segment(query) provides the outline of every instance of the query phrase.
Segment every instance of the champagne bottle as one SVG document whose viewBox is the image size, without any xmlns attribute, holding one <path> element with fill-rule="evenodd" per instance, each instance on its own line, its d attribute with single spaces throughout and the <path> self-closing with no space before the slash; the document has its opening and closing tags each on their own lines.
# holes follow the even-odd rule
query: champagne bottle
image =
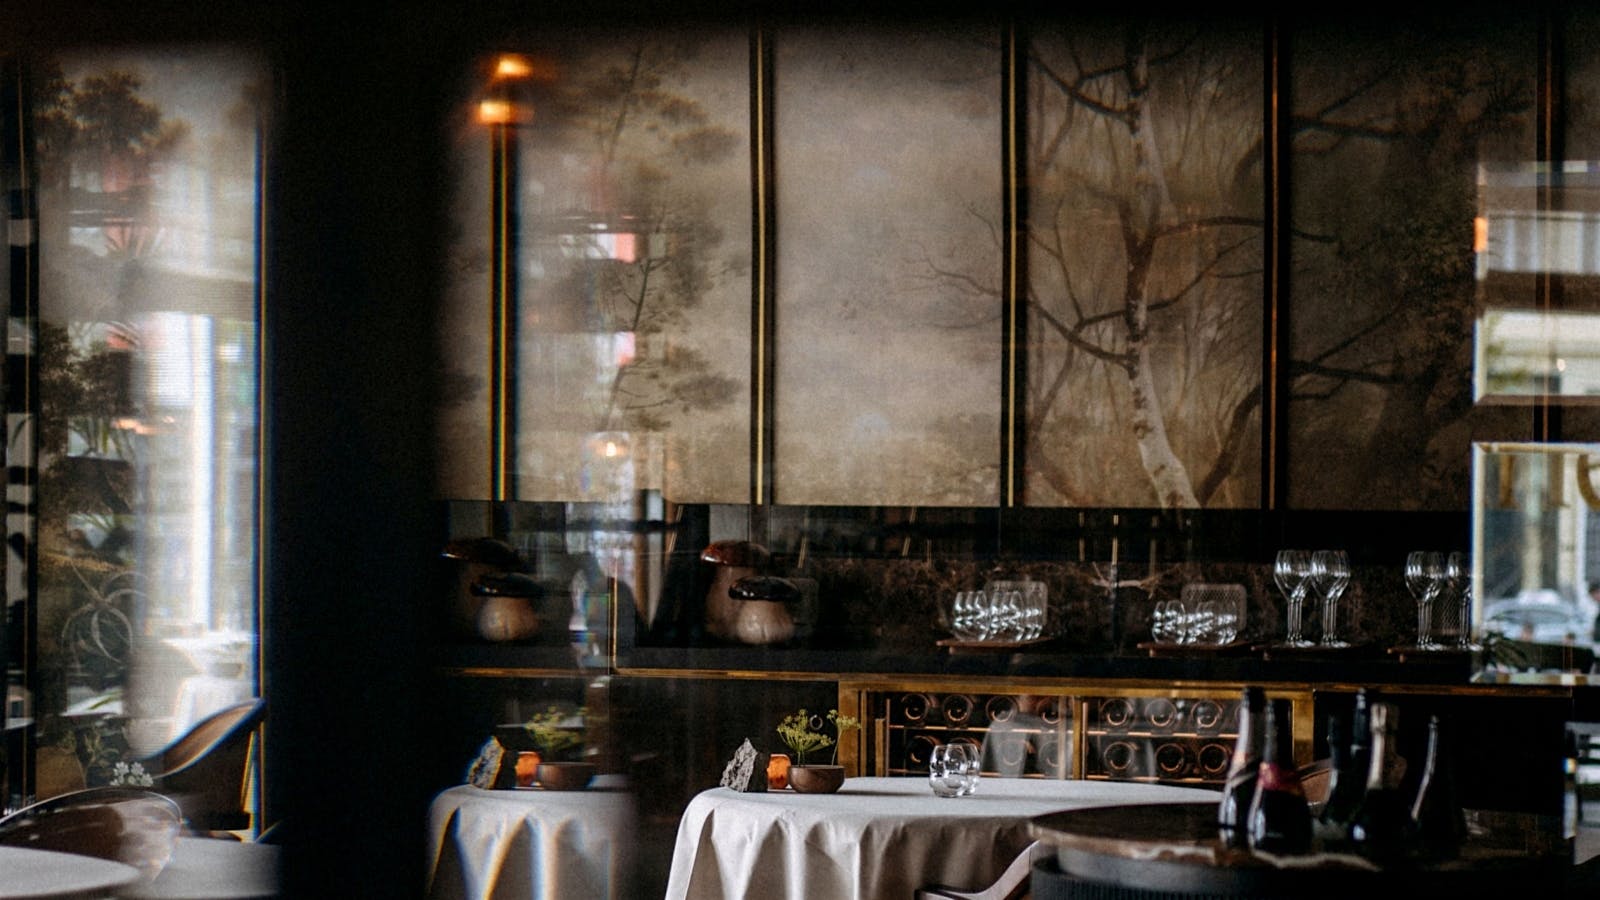
<svg viewBox="0 0 1600 900">
<path fill-rule="evenodd" d="M 1249 813 L 1248 843 L 1252 850 L 1284 855 L 1309 853 L 1311 842 L 1311 824 L 1310 813 L 1293 755 L 1291 702 L 1285 698 L 1273 699 L 1266 711 L 1265 736 L 1256 789 Z"/>
<path fill-rule="evenodd" d="M 1467 833 L 1464 813 L 1460 802 L 1446 736 L 1439 715 L 1432 715 L 1429 721 L 1428 741 L 1423 771 L 1411 812 L 1416 827 L 1422 855 L 1431 860 L 1451 859 L 1458 855 Z"/>
<path fill-rule="evenodd" d="M 1243 691 L 1243 700 L 1238 709 L 1238 730 L 1218 809 L 1219 838 L 1225 846 L 1240 848 L 1248 847 L 1248 832 L 1246 818 L 1255 794 L 1264 741 L 1263 737 L 1265 694 L 1262 688 L 1252 685 Z"/>
<path fill-rule="evenodd" d="M 1337 716 L 1330 716 L 1328 736 L 1332 774 L 1326 801 L 1319 817 L 1318 830 L 1329 850 L 1342 844 L 1365 787 L 1370 761 L 1370 705 L 1373 691 L 1361 688 L 1356 694 L 1348 723 L 1348 731 L 1344 728 L 1345 720 Z"/>
<path fill-rule="evenodd" d="M 1416 827 L 1411 812 L 1411 798 L 1403 795 L 1399 784 L 1404 771 L 1397 754 L 1398 709 L 1391 703 L 1373 703 L 1370 709 L 1370 761 L 1364 792 L 1348 829 L 1347 840 L 1356 852 L 1381 865 L 1401 862 L 1416 856 Z"/>
</svg>

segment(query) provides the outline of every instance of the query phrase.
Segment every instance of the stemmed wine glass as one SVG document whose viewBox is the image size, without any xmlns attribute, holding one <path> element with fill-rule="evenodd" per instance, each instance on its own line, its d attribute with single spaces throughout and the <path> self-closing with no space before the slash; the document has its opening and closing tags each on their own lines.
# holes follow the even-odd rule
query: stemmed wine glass
<svg viewBox="0 0 1600 900">
<path fill-rule="evenodd" d="M 1459 551 L 1449 552 L 1445 560 L 1445 575 L 1450 588 L 1457 593 L 1458 607 L 1458 633 L 1455 647 L 1460 650 L 1476 650 L 1480 648 L 1472 642 L 1470 615 L 1472 599 L 1472 575 L 1467 554 Z"/>
<path fill-rule="evenodd" d="M 1351 573 L 1348 555 L 1344 550 L 1317 550 L 1313 555 L 1313 583 L 1323 598 L 1321 617 L 1322 632 L 1319 645 L 1326 647 L 1349 647 L 1349 643 L 1338 636 L 1337 621 L 1338 602 L 1349 582 Z"/>
<path fill-rule="evenodd" d="M 1416 649 L 1427 650 L 1443 649 L 1443 645 L 1432 639 L 1432 612 L 1433 604 L 1446 579 L 1444 555 L 1431 551 L 1414 551 L 1408 554 L 1405 563 L 1405 580 L 1408 588 L 1416 599 L 1418 616 Z"/>
<path fill-rule="evenodd" d="M 1279 550 L 1274 565 L 1274 579 L 1277 586 L 1284 594 L 1288 602 L 1285 646 L 1302 647 L 1312 646 L 1312 642 L 1303 638 L 1303 608 L 1305 595 L 1312 572 L 1312 553 L 1302 550 Z"/>
</svg>

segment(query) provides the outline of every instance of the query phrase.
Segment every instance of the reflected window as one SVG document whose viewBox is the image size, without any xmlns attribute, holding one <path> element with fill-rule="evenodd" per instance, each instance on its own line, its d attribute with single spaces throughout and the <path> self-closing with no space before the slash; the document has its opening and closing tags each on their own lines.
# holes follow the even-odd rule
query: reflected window
<svg viewBox="0 0 1600 900">
<path fill-rule="evenodd" d="M 1599 610 L 1592 588 L 1600 584 L 1600 444 L 1530 443 L 1479 443 L 1474 448 L 1473 542 L 1475 631 L 1541 643 L 1591 646 Z"/>
<path fill-rule="evenodd" d="M 265 69 L 255 58 L 225 49 L 199 48 L 163 52 L 67 54 L 33 72 L 32 119 L 20 127 L 36 144 L 39 270 L 36 320 L 13 320 L 12 327 L 32 335 L 31 347 L 12 340 L 11 353 L 31 352 L 38 376 L 38 409 L 12 408 L 11 462 L 31 457 L 37 469 L 35 518 L 11 517 L 10 529 L 35 536 L 37 551 L 38 721 L 41 748 L 76 747 L 83 784 L 103 784 L 122 777 L 115 764 L 151 752 L 223 706 L 257 695 L 258 255 L 260 107 Z M 26 557 L 11 556 L 7 574 L 11 598 L 26 590 Z M 44 796 L 84 785 L 45 780 L 42 759 L 37 793 Z"/>
</svg>

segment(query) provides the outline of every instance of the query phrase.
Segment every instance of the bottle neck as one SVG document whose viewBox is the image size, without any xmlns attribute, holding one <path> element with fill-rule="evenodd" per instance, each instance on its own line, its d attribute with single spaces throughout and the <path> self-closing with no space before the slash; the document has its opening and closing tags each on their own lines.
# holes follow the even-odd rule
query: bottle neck
<svg viewBox="0 0 1600 900">
<path fill-rule="evenodd" d="M 1387 710 L 1378 709 L 1373 711 L 1373 717 L 1370 731 L 1369 758 L 1366 787 L 1368 791 L 1383 790 L 1393 787 L 1388 776 L 1394 769 L 1391 758 L 1393 751 L 1393 738 L 1391 717 L 1385 714 Z"/>
</svg>

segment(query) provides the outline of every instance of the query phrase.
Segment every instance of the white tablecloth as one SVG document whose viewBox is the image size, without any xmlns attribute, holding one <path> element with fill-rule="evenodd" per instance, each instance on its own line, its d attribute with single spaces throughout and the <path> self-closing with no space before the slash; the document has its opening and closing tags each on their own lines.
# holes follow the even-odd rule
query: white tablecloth
<svg viewBox="0 0 1600 900">
<path fill-rule="evenodd" d="M 112 897 L 115 890 L 137 882 L 141 874 L 134 867 L 111 861 L 74 854 L 0 845 L 0 898 L 7 900 L 87 900 Z"/>
<path fill-rule="evenodd" d="M 116 894 L 120 900 L 262 900 L 279 896 L 278 872 L 280 849 L 277 845 L 219 838 L 179 837 L 168 862 L 152 882 L 140 884 Z"/>
<path fill-rule="evenodd" d="M 634 797 L 626 790 L 599 786 L 581 791 L 546 791 L 538 789 L 486 790 L 463 784 L 440 792 L 430 806 L 432 863 L 428 896 L 434 900 L 497 900 L 513 898 L 520 900 L 599 900 L 624 896 L 631 887 L 635 813 Z"/>
<path fill-rule="evenodd" d="M 936 884 L 972 889 L 989 886 L 1032 841 L 1028 823 L 1032 817 L 1059 810 L 1097 806 L 1217 799 L 1215 791 L 1137 783 L 1076 780 L 984 779 L 975 794 L 958 798 L 936 798 L 924 777 L 850 777 L 837 794 L 741 793 L 724 787 L 707 790 L 692 799 L 679 824 L 667 892 L 668 900 L 710 900 L 714 898 L 910 900 L 916 888 Z"/>
</svg>

